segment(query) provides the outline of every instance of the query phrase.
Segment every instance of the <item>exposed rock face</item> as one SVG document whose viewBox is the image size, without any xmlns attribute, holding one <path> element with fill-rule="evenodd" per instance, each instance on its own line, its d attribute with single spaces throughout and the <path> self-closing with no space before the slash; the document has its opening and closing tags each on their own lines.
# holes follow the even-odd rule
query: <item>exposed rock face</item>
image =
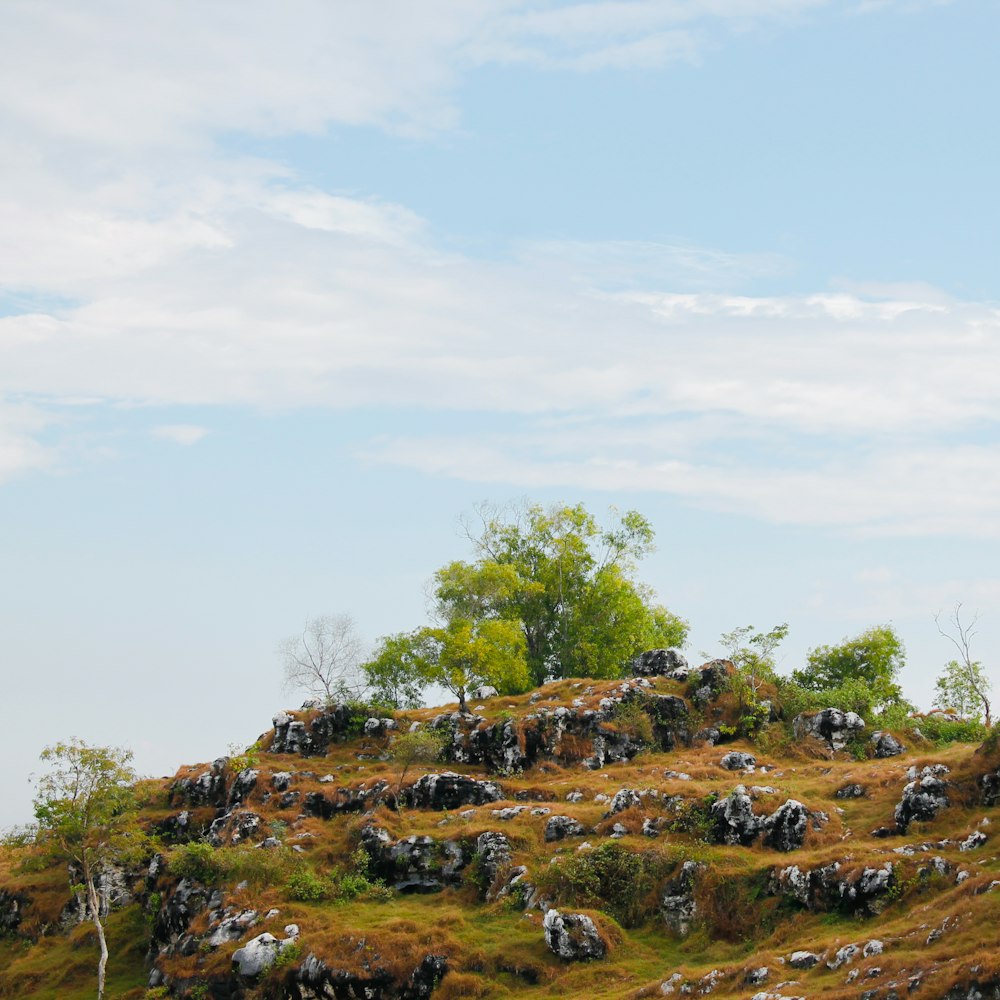
<svg viewBox="0 0 1000 1000">
<path fill-rule="evenodd" d="M 890 733 L 882 731 L 876 731 L 872 736 L 870 741 L 875 758 L 883 759 L 899 755 L 904 753 L 906 749 L 902 742 Z"/>
<path fill-rule="evenodd" d="M 757 760 L 753 754 L 740 751 L 730 751 L 723 756 L 720 761 L 720 765 L 727 770 L 734 771 L 743 771 L 755 767 Z"/>
<path fill-rule="evenodd" d="M 429 893 L 439 891 L 449 884 L 458 884 L 462 870 L 468 865 L 472 855 L 471 848 L 453 840 L 437 841 L 429 836 L 412 836 L 393 842 L 387 831 L 378 827 L 368 826 L 362 829 L 361 840 L 371 860 L 372 872 L 403 893 Z"/>
<path fill-rule="evenodd" d="M 133 890 L 140 874 L 117 865 L 105 863 L 95 877 L 95 888 L 97 893 L 99 913 L 102 919 L 106 919 L 111 911 L 120 909 L 130 904 L 133 900 Z M 60 924 L 67 929 L 90 919 L 89 913 L 84 894 L 81 892 L 76 894 L 63 909 L 60 918 Z M 82 882 L 82 871 L 74 864 L 70 869 L 70 882 L 77 883 Z"/>
<path fill-rule="evenodd" d="M 256 786 L 259 774 L 256 769 L 243 769 L 234 779 L 229 792 L 228 805 L 231 808 L 243 804 Z"/>
<path fill-rule="evenodd" d="M 289 936 L 280 940 L 268 932 L 262 933 L 234 952 L 232 959 L 237 974 L 243 979 L 252 980 L 257 978 L 270 967 L 282 952 L 296 943 L 299 930 L 293 924 L 285 929 Z M 294 928 L 295 934 L 288 934 Z"/>
<path fill-rule="evenodd" d="M 226 803 L 226 787 L 225 772 L 228 759 L 223 757 L 215 760 L 209 769 L 193 778 L 186 777 L 176 780 L 171 787 L 171 801 L 178 801 L 191 807 L 212 806 L 222 809 Z"/>
<path fill-rule="evenodd" d="M 445 772 L 425 775 L 406 790 L 405 797 L 411 807 L 439 810 L 454 809 L 470 805 L 481 805 L 503 799 L 503 794 L 500 785 L 495 782 L 478 780 L 452 772 Z"/>
<path fill-rule="evenodd" d="M 223 900 L 221 892 L 217 891 L 212 892 L 200 883 L 188 878 L 183 878 L 166 898 L 159 912 L 155 914 L 151 939 L 151 956 L 155 959 L 156 955 L 193 955 L 198 949 L 199 939 L 189 933 L 188 928 L 195 917 L 206 909 L 221 909 Z"/>
<path fill-rule="evenodd" d="M 661 904 L 663 918 L 668 927 L 680 936 L 685 936 L 689 933 L 693 923 L 697 916 L 697 906 L 695 893 L 697 878 L 705 866 L 693 861 L 685 861 L 677 875 L 667 884 Z"/>
<path fill-rule="evenodd" d="M 268 750 L 272 753 L 282 753 L 312 756 L 324 754 L 331 743 L 343 741 L 349 735 L 352 719 L 351 711 L 346 704 L 335 704 L 324 709 L 316 716 L 306 721 L 297 719 L 288 713 L 280 712 L 273 718 L 274 736 Z"/>
<path fill-rule="evenodd" d="M 895 815 L 896 828 L 901 833 L 905 833 L 912 821 L 930 821 L 941 809 L 950 805 L 947 793 L 948 785 L 939 775 L 941 770 L 937 766 L 925 767 L 919 775 L 905 786 L 900 803 L 896 806 Z"/>
<path fill-rule="evenodd" d="M 490 899 L 495 895 L 493 888 L 501 876 L 511 867 L 512 853 L 509 841 L 503 833 L 495 831 L 488 831 L 481 834 L 476 840 L 476 854 L 478 858 L 480 876 L 485 898 Z"/>
<path fill-rule="evenodd" d="M 482 685 L 471 692 L 469 696 L 472 700 L 479 701 L 484 701 L 498 696 L 498 692 L 495 687 L 487 685 Z"/>
<path fill-rule="evenodd" d="M 557 815 L 549 818 L 546 824 L 544 836 L 546 842 L 558 841 L 570 836 L 583 836 L 586 830 L 581 823 L 572 817 L 561 815 Z"/>
<path fill-rule="evenodd" d="M 815 967 L 821 960 L 821 956 L 815 953 L 803 950 L 792 952 L 788 960 L 788 964 L 791 968 L 805 970 Z"/>
<path fill-rule="evenodd" d="M 763 820 L 753 812 L 752 801 L 744 785 L 738 785 L 729 796 L 714 803 L 710 808 L 713 820 L 712 839 L 715 843 L 748 846 L 755 840 L 763 825 Z"/>
<path fill-rule="evenodd" d="M 836 708 L 827 708 L 814 714 L 802 713 L 793 720 L 793 730 L 797 739 L 813 738 L 822 742 L 831 750 L 836 751 L 842 750 L 850 739 L 860 735 L 865 727 L 865 722 L 856 713 L 850 712 L 846 713 Z"/>
<path fill-rule="evenodd" d="M 790 798 L 763 822 L 764 831 L 763 843 L 767 846 L 780 851 L 787 852 L 801 848 L 805 838 L 811 813 L 801 802 Z"/>
<path fill-rule="evenodd" d="M 249 810 L 236 810 L 218 817 L 210 826 L 207 839 L 213 846 L 218 847 L 229 844 L 234 846 L 247 840 L 251 840 L 258 837 L 263 826 L 263 820 L 261 816 Z"/>
<path fill-rule="evenodd" d="M 981 800 L 984 806 L 990 807 L 1000 804 L 1000 767 L 995 771 L 986 773 L 981 776 L 979 781 L 982 792 Z"/>
<path fill-rule="evenodd" d="M 887 902 L 887 896 L 894 883 L 894 870 L 891 862 L 886 862 L 880 868 L 866 867 L 853 875 L 847 875 L 847 861 L 818 867 L 810 871 L 791 866 L 773 872 L 769 886 L 769 892 L 794 899 L 811 910 L 826 911 L 837 910 L 858 915 L 874 915 L 881 912 Z"/>
<path fill-rule="evenodd" d="M 302 810 L 305 814 L 319 817 L 326 820 L 348 813 L 361 812 L 372 808 L 378 803 L 388 799 L 394 801 L 388 783 L 384 781 L 377 781 L 369 788 L 362 787 L 354 788 L 339 788 L 328 794 L 317 792 L 308 792 L 303 801 Z"/>
<path fill-rule="evenodd" d="M 314 955 L 310 953 L 296 971 L 292 980 L 286 987 L 288 1000 L 331 1000 L 335 998 L 364 998 L 368 1000 L 428 1000 L 449 969 L 446 956 L 427 954 L 405 982 L 396 982 L 390 972 L 376 961 L 367 963 L 364 972 L 347 971 L 329 967 Z"/>
<path fill-rule="evenodd" d="M 23 893 L 0 889 L 0 937 L 16 933 L 23 917 L 24 911 L 30 902 L 29 897 Z"/>
<path fill-rule="evenodd" d="M 666 649 L 661 648 L 647 651 L 642 653 L 632 661 L 631 671 L 634 676 L 643 677 L 664 676 L 683 681 L 688 679 L 689 670 L 688 661 L 678 650 L 670 648 Z"/>
<path fill-rule="evenodd" d="M 607 948 L 592 919 L 584 914 L 561 914 L 557 909 L 550 909 L 546 912 L 543 922 L 546 943 L 552 952 L 564 959 L 575 961 L 604 958 L 607 952 Z"/>
<path fill-rule="evenodd" d="M 698 707 L 702 708 L 711 701 L 718 697 L 727 684 L 729 676 L 735 669 L 731 661 L 716 659 L 704 664 L 689 676 L 689 689 L 691 693 L 691 698 Z"/>
<path fill-rule="evenodd" d="M 835 797 L 839 799 L 847 799 L 863 797 L 866 793 L 865 789 L 862 785 L 855 783 L 851 783 L 843 786 L 835 792 Z"/>
</svg>

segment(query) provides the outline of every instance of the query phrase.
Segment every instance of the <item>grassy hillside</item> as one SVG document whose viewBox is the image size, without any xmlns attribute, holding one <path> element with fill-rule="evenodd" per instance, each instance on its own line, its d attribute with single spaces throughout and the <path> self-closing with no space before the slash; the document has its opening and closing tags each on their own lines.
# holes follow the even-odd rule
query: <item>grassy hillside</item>
<svg viewBox="0 0 1000 1000">
<path fill-rule="evenodd" d="M 727 739 L 737 711 L 723 680 L 707 696 L 696 671 L 690 680 L 562 681 L 525 696 L 473 701 L 475 718 L 453 716 L 454 707 L 407 712 L 377 721 L 362 706 L 286 713 L 244 758 L 183 767 L 173 780 L 143 786 L 143 823 L 155 841 L 150 865 L 111 879 L 109 998 L 506 997 L 638 998 L 669 995 L 855 997 L 929 997 L 995 995 L 1000 981 L 1000 874 L 995 807 L 983 778 L 1000 767 L 996 746 L 930 743 L 903 733 L 904 753 L 877 760 L 866 732 L 840 751 L 776 718 L 752 739 Z M 71 898 L 65 871 L 39 868 L 29 847 L 0 855 L 0 997 L 74 999 L 94 996 L 95 934 L 65 909 Z M 588 916 L 603 957 L 584 961 L 560 957 L 548 946 L 542 920 L 549 909 Z M 908 783 L 940 764 L 937 812 L 900 829 L 894 813 Z M 403 766 L 395 747 L 414 722 L 441 735 L 444 759 Z M 233 954 L 266 932 L 274 936 L 272 963 L 259 974 L 241 975 Z M 784 827 L 759 825 L 791 799 L 802 806 L 789 851 L 769 845 Z M 727 771 L 719 762 L 734 749 L 754 755 L 752 770 Z M 796 951 L 819 956 L 812 968 L 792 967 Z M 732 803 L 737 827 L 723 823 L 724 803 Z M 444 771 L 474 780 L 426 779 Z M 741 784 L 747 798 L 726 799 Z"/>
</svg>

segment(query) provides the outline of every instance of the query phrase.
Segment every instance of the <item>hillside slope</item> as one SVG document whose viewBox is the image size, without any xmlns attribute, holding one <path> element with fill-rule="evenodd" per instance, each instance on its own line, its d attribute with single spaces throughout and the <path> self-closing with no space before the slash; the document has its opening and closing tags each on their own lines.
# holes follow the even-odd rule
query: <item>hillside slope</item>
<svg viewBox="0 0 1000 1000">
<path fill-rule="evenodd" d="M 835 712 L 767 724 L 753 740 L 732 740 L 736 708 L 727 690 L 728 663 L 716 661 L 691 671 L 666 664 L 660 674 L 621 681 L 560 681 L 521 697 L 474 700 L 472 715 L 432 708 L 375 718 L 358 705 L 281 712 L 245 758 L 185 767 L 171 780 L 144 784 L 142 819 L 157 844 L 148 864 L 135 871 L 107 871 L 103 885 L 112 950 L 108 997 L 268 998 L 649 997 L 663 996 L 881 998 L 1000 997 L 1000 842 L 994 829 L 1000 797 L 1000 753 L 995 745 L 934 744 L 862 731 L 859 719 Z M 69 891 L 65 872 L 32 864 L 29 848 L 0 855 L 0 997 L 93 997 L 94 941 Z M 397 740 L 411 730 L 438 733 L 441 761 L 404 765 Z"/>
</svg>

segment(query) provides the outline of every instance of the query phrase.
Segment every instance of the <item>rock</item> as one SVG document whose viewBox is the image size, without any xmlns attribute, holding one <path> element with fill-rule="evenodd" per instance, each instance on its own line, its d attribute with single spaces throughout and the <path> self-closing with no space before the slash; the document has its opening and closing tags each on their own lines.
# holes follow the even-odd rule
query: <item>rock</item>
<svg viewBox="0 0 1000 1000">
<path fill-rule="evenodd" d="M 233 953 L 232 961 L 239 976 L 249 980 L 256 979 L 272 965 L 280 953 L 294 944 L 294 937 L 281 940 L 269 933 L 264 932 Z"/>
<path fill-rule="evenodd" d="M 870 742 L 873 749 L 874 756 L 881 759 L 899 755 L 905 752 L 905 746 L 894 736 L 891 733 L 883 731 L 876 731 L 872 736 Z"/>
<path fill-rule="evenodd" d="M 884 949 L 883 942 L 877 939 L 872 939 L 865 944 L 863 950 L 863 957 L 867 958 L 882 954 Z"/>
<path fill-rule="evenodd" d="M 748 846 L 757 838 L 763 824 L 762 819 L 753 812 L 752 801 L 744 785 L 738 785 L 729 796 L 712 804 L 711 809 L 713 824 L 711 838 L 714 843 Z"/>
<path fill-rule="evenodd" d="M 241 805 L 251 793 L 256 786 L 259 774 L 257 770 L 248 768 L 241 771 L 233 781 L 229 794 L 228 803 L 229 809 Z"/>
<path fill-rule="evenodd" d="M 616 793 L 612 799 L 610 808 L 606 816 L 610 816 L 624 811 L 628 809 L 642 804 L 642 795 L 636 790 L 629 788 L 622 788 Z"/>
<path fill-rule="evenodd" d="M 461 873 L 471 860 L 472 852 L 470 848 L 453 840 L 437 841 L 429 836 L 410 836 L 394 842 L 385 829 L 369 824 L 361 829 L 361 842 L 369 856 L 370 873 L 380 878 L 403 893 L 435 893 L 450 885 L 457 885 L 461 880 Z"/>
<path fill-rule="evenodd" d="M 264 820 L 260 815 L 249 810 L 238 809 L 224 814 L 213 821 L 208 831 L 207 840 L 212 846 L 220 847 L 228 844 L 234 846 L 248 839 L 255 839 Z"/>
<path fill-rule="evenodd" d="M 719 762 L 722 767 L 730 771 L 745 771 L 756 766 L 757 760 L 753 754 L 740 751 L 730 751 L 723 756 Z"/>
<path fill-rule="evenodd" d="M 842 863 L 834 862 L 811 870 L 803 870 L 793 865 L 773 873 L 768 891 L 794 899 L 811 910 L 826 911 L 840 910 L 857 915 L 874 915 L 880 913 L 886 904 L 889 892 L 894 882 L 894 870 L 891 862 L 887 862 L 880 868 L 866 867 L 852 879 L 841 875 Z"/>
<path fill-rule="evenodd" d="M 864 797 L 866 793 L 865 788 L 861 785 L 856 783 L 852 783 L 843 786 L 835 792 L 835 797 L 839 799 L 847 799 Z"/>
<path fill-rule="evenodd" d="M 607 947 L 592 919 L 584 914 L 561 914 L 557 909 L 549 909 L 544 916 L 543 925 L 546 944 L 553 953 L 566 960 L 578 961 L 604 958 L 607 953 Z"/>
<path fill-rule="evenodd" d="M 850 964 L 861 952 L 861 948 L 856 944 L 849 944 L 842 947 L 835 953 L 834 957 L 827 962 L 827 967 L 832 970 L 835 970 L 846 964 Z"/>
<path fill-rule="evenodd" d="M 178 800 L 191 807 L 211 806 L 222 808 L 226 803 L 226 789 L 225 772 L 228 758 L 219 758 L 214 761 L 208 771 L 204 771 L 193 778 L 187 777 L 176 780 L 171 786 L 170 793 L 171 801 Z"/>
<path fill-rule="evenodd" d="M 631 674 L 638 677 L 666 676 L 677 680 L 684 681 L 688 679 L 689 668 L 687 660 L 677 649 L 654 649 L 642 653 L 633 660 L 631 666 Z"/>
<path fill-rule="evenodd" d="M 425 775 L 407 789 L 405 795 L 409 805 L 414 808 L 422 808 L 438 810 L 454 810 L 469 805 L 481 805 L 502 799 L 503 795 L 500 786 L 496 782 L 482 781 L 452 772 Z"/>
<path fill-rule="evenodd" d="M 865 727 L 865 722 L 856 713 L 843 711 L 830 707 L 816 713 L 803 713 L 793 719 L 793 731 L 797 739 L 811 738 L 822 742 L 832 751 L 842 750 L 851 739 L 859 736 Z"/>
<path fill-rule="evenodd" d="M 493 889 L 502 874 L 510 868 L 512 860 L 511 846 L 506 836 L 502 832 L 488 831 L 480 834 L 476 842 L 476 853 L 484 896 L 488 901 L 495 897 Z"/>
<path fill-rule="evenodd" d="M 30 899 L 25 893 L 0 889 L 0 938 L 16 933 L 23 917 L 25 910 L 30 903 Z"/>
<path fill-rule="evenodd" d="M 477 688 L 471 692 L 470 697 L 475 700 L 480 701 L 484 701 L 498 696 L 498 691 L 494 686 L 484 685 Z"/>
<path fill-rule="evenodd" d="M 579 821 L 571 817 L 562 815 L 556 815 L 549 818 L 545 827 L 544 838 L 546 842 L 558 841 L 571 836 L 583 836 L 586 830 Z"/>
<path fill-rule="evenodd" d="M 660 988 L 661 995 L 669 995 L 673 994 L 682 982 L 684 977 L 678 972 L 675 972 L 666 980 L 661 983 Z"/>
<path fill-rule="evenodd" d="M 801 802 L 790 798 L 763 822 L 764 832 L 763 841 L 764 845 L 783 852 L 799 849 L 803 845 L 811 813 Z"/>
<path fill-rule="evenodd" d="M 273 717 L 274 733 L 268 752 L 295 754 L 303 756 L 316 756 L 325 754 L 331 742 L 342 742 L 351 734 L 352 712 L 346 704 L 333 704 L 324 708 L 307 722 L 296 719 L 288 713 L 282 711 Z M 310 712 L 319 707 L 307 702 Z"/>
<path fill-rule="evenodd" d="M 387 781 L 377 781 L 369 789 L 363 786 L 356 788 L 338 788 L 331 795 L 318 792 L 310 792 L 305 795 L 302 808 L 305 815 L 315 816 L 327 820 L 343 814 L 366 811 L 383 801 L 391 805 L 395 805 L 395 798 Z M 291 796 L 298 793 L 286 793 Z"/>
<path fill-rule="evenodd" d="M 703 742 L 713 746 L 717 745 L 721 740 L 722 735 L 720 730 L 714 727 L 705 727 L 697 731 L 694 736 L 695 743 Z"/>
<path fill-rule="evenodd" d="M 750 970 L 745 974 L 744 979 L 745 984 L 754 986 L 761 985 L 766 982 L 769 976 L 769 969 L 766 965 Z"/>
<path fill-rule="evenodd" d="M 896 806 L 894 815 L 897 831 L 905 834 L 911 822 L 931 820 L 941 809 L 950 805 L 947 793 L 947 783 L 938 776 L 939 772 L 933 766 L 924 768 L 920 775 L 905 786 L 900 803 Z"/>
<path fill-rule="evenodd" d="M 821 960 L 821 956 L 810 951 L 800 950 L 792 953 L 788 960 L 788 965 L 795 969 L 807 970 L 816 966 Z"/>
<path fill-rule="evenodd" d="M 381 718 L 373 717 L 366 720 L 363 727 L 364 736 L 370 739 L 381 739 L 386 737 L 388 733 L 398 728 L 397 723 L 392 718 Z"/>
<path fill-rule="evenodd" d="M 980 831 L 974 831 L 959 844 L 959 849 L 963 852 L 979 848 L 986 842 L 987 838 L 985 834 Z"/>
<path fill-rule="evenodd" d="M 246 909 L 236 913 L 225 916 L 215 927 L 212 933 L 206 940 L 211 947 L 218 947 L 222 945 L 239 939 L 256 921 L 258 915 L 255 909 Z"/>
<path fill-rule="evenodd" d="M 995 771 L 984 774 L 979 778 L 979 783 L 982 790 L 981 795 L 981 801 L 984 806 L 991 807 L 1000 804 L 1000 767 Z"/>
<path fill-rule="evenodd" d="M 272 774 L 271 781 L 273 789 L 277 792 L 283 792 L 288 790 L 292 780 L 292 776 L 290 772 L 283 771 Z"/>
<path fill-rule="evenodd" d="M 685 861 L 681 866 L 679 873 L 665 886 L 661 906 L 661 912 L 665 923 L 673 932 L 682 937 L 688 934 L 697 915 L 697 906 L 695 893 L 698 876 L 704 869 L 705 865 L 692 861 Z"/>
</svg>

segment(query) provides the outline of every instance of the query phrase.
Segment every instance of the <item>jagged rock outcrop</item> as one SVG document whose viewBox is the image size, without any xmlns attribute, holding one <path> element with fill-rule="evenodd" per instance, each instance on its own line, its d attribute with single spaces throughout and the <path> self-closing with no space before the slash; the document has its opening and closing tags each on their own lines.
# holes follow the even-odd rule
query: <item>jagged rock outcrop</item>
<svg viewBox="0 0 1000 1000">
<path fill-rule="evenodd" d="M 286 938 L 280 939 L 269 933 L 265 932 L 254 938 L 233 953 L 232 960 L 236 974 L 242 979 L 252 981 L 258 979 L 278 958 L 283 951 L 294 946 L 298 940 L 299 929 L 295 924 L 285 927 Z"/>
<path fill-rule="evenodd" d="M 95 887 L 97 895 L 99 912 L 102 919 L 106 919 L 110 912 L 124 908 L 133 902 L 135 885 L 141 876 L 141 872 L 126 867 L 105 862 L 95 876 Z M 89 909 L 83 892 L 77 892 L 61 911 L 59 922 L 65 930 L 90 920 Z M 82 871 L 75 865 L 71 865 L 69 874 L 72 885 L 82 883 Z"/>
<path fill-rule="evenodd" d="M 427 954 L 404 982 L 397 982 L 378 956 L 364 960 L 361 971 L 349 971 L 331 967 L 313 954 L 309 954 L 285 985 L 288 1000 L 325 1000 L 345 998 L 363 998 L 367 1000 L 428 1000 L 448 971 L 448 960 L 444 955 Z"/>
<path fill-rule="evenodd" d="M 664 676 L 675 680 L 687 681 L 690 668 L 686 659 L 680 651 L 672 648 L 661 648 L 646 651 L 640 654 L 632 661 L 630 669 L 633 676 L 644 677 Z"/>
<path fill-rule="evenodd" d="M 981 801 L 984 806 L 991 807 L 1000 804 L 1000 767 L 994 771 L 988 772 L 980 776 L 979 783 L 981 790 Z"/>
<path fill-rule="evenodd" d="M 259 838 L 265 826 L 263 818 L 258 814 L 249 810 L 238 809 L 221 816 L 214 820 L 209 829 L 207 837 L 208 842 L 217 848 L 227 844 L 234 846 L 243 842 Z"/>
<path fill-rule="evenodd" d="M 428 893 L 440 891 L 446 886 L 460 883 L 462 872 L 472 859 L 473 851 L 469 845 L 455 840 L 438 841 L 429 836 L 410 836 L 393 842 L 387 831 L 374 825 L 362 829 L 361 842 L 370 857 L 369 872 L 403 893 Z"/>
<path fill-rule="evenodd" d="M 906 749 L 903 743 L 889 732 L 883 731 L 875 731 L 870 739 L 870 743 L 874 757 L 879 759 L 883 759 L 903 754 Z"/>
<path fill-rule="evenodd" d="M 786 852 L 802 848 L 812 814 L 801 802 L 790 798 L 763 822 L 763 844 L 776 850 Z"/>
<path fill-rule="evenodd" d="M 395 798 L 387 781 L 377 781 L 370 787 L 361 786 L 354 788 L 338 788 L 328 793 L 310 792 L 305 795 L 302 804 L 302 811 L 306 814 L 328 820 L 340 815 L 367 811 L 379 803 L 385 801 L 391 805 L 395 805 Z"/>
<path fill-rule="evenodd" d="M 228 807 L 233 808 L 244 803 L 256 786 L 259 775 L 259 770 L 248 768 L 239 772 L 233 780 L 228 797 Z"/>
<path fill-rule="evenodd" d="M 744 785 L 738 785 L 728 796 L 713 803 L 711 807 L 712 828 L 710 836 L 713 843 L 748 846 L 758 837 L 763 825 L 763 818 L 754 813 L 752 801 Z"/>
<path fill-rule="evenodd" d="M 577 820 L 571 817 L 563 815 L 554 815 L 547 820 L 544 833 L 545 842 L 553 842 L 572 836 L 582 836 L 586 832 L 584 826 Z"/>
<path fill-rule="evenodd" d="M 745 771 L 756 766 L 757 760 L 753 754 L 740 751 L 730 751 L 723 756 L 720 760 L 720 766 L 727 770 L 734 771 Z"/>
<path fill-rule="evenodd" d="M 879 867 L 866 866 L 860 871 L 854 870 L 852 874 L 847 862 L 836 862 L 810 870 L 793 865 L 772 871 L 768 892 L 795 900 L 810 910 L 825 911 L 837 910 L 858 915 L 875 915 L 883 910 L 895 881 L 894 867 L 891 862 L 885 862 Z"/>
<path fill-rule="evenodd" d="M 793 720 L 793 731 L 797 739 L 814 739 L 825 745 L 830 751 L 842 751 L 850 740 L 859 736 L 865 728 L 865 721 L 854 712 L 844 712 L 839 709 L 830 707 L 815 713 L 802 713 Z"/>
<path fill-rule="evenodd" d="M 661 901 L 661 914 L 666 925 L 675 933 L 683 937 L 689 933 L 697 916 L 696 886 L 699 875 L 705 869 L 705 865 L 692 861 L 684 861 L 677 875 L 664 887 L 664 894 Z"/>
<path fill-rule="evenodd" d="M 477 838 L 475 850 L 478 864 L 478 873 L 483 897 L 490 900 L 495 895 L 494 887 L 500 878 L 510 869 L 512 861 L 512 850 L 508 839 L 504 833 L 496 831 L 486 831 Z"/>
<path fill-rule="evenodd" d="M 604 958 L 607 953 L 607 947 L 592 918 L 585 914 L 562 914 L 556 909 L 549 909 L 546 913 L 543 922 L 546 944 L 553 953 L 567 960 L 578 961 Z"/>
<path fill-rule="evenodd" d="M 731 661 L 720 659 L 715 659 L 704 664 L 695 671 L 691 672 L 688 679 L 692 700 L 699 708 L 703 708 L 710 702 L 718 698 L 728 683 L 729 676 L 734 672 L 735 668 Z"/>
<path fill-rule="evenodd" d="M 404 796 L 410 807 L 437 810 L 451 810 L 471 805 L 476 806 L 501 800 L 503 795 L 500 785 L 495 782 L 479 780 L 452 772 L 442 772 L 423 776 L 405 791 Z"/>
<path fill-rule="evenodd" d="M 208 806 L 219 808 L 225 807 L 227 798 L 226 777 L 227 757 L 215 759 L 209 769 L 193 777 L 180 778 L 173 783 L 170 790 L 171 801 L 193 808 Z"/>
<path fill-rule="evenodd" d="M 856 783 L 849 783 L 839 788 L 835 793 L 836 799 L 850 799 L 863 797 L 867 794 L 863 785 Z"/>
<path fill-rule="evenodd" d="M 164 900 L 158 913 L 154 914 L 151 942 L 151 956 L 154 960 L 158 954 L 169 955 L 191 955 L 197 951 L 200 939 L 189 933 L 189 927 L 196 916 L 206 910 L 221 910 L 223 903 L 223 894 L 218 890 L 211 890 L 191 878 L 182 878 Z M 160 985 L 151 979 L 151 985 Z"/>
<path fill-rule="evenodd" d="M 0 937 L 15 934 L 18 930 L 26 909 L 31 901 L 29 896 L 25 893 L 0 889 Z"/>
<path fill-rule="evenodd" d="M 941 809 L 949 806 L 948 783 L 942 778 L 949 770 L 942 765 L 927 766 L 905 786 L 901 800 L 895 809 L 894 817 L 897 831 L 904 834 L 912 821 L 926 821 L 934 818 Z"/>
<path fill-rule="evenodd" d="M 280 712 L 273 717 L 274 735 L 267 749 L 274 754 L 294 754 L 302 756 L 316 756 L 325 754 L 331 743 L 344 741 L 350 734 L 353 721 L 351 709 L 345 704 L 334 704 L 322 710 L 316 715 L 306 720 L 299 719 L 287 712 Z"/>
</svg>

